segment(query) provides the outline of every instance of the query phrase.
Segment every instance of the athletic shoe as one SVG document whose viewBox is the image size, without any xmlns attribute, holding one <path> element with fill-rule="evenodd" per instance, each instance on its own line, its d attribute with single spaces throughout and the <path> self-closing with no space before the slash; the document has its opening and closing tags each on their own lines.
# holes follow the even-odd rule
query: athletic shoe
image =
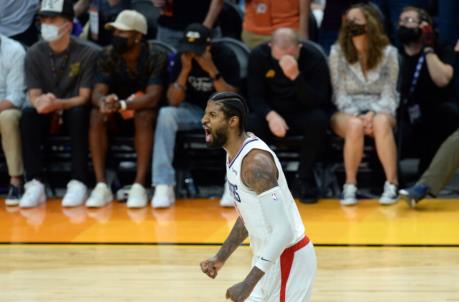
<svg viewBox="0 0 459 302">
<path fill-rule="evenodd" d="M 22 208 L 33 208 L 38 206 L 46 201 L 45 187 L 44 184 L 39 181 L 35 179 L 33 179 L 33 180 L 26 183 L 25 186 L 25 190 L 24 194 L 20 200 L 19 205 Z"/>
<path fill-rule="evenodd" d="M 225 182 L 224 187 L 224 191 L 222 196 L 220 200 L 220 206 L 223 207 L 234 207 L 234 200 L 232 196 L 229 191 L 227 182 Z"/>
<path fill-rule="evenodd" d="M 65 207 L 74 207 L 78 206 L 83 205 L 86 200 L 88 196 L 88 190 L 85 184 L 77 180 L 71 180 L 67 185 L 67 190 L 65 195 L 62 201 L 62 206 Z"/>
<path fill-rule="evenodd" d="M 391 182 L 386 181 L 384 185 L 384 190 L 378 202 L 382 205 L 391 205 L 397 202 L 398 201 L 397 186 L 397 185 L 389 183 Z"/>
<path fill-rule="evenodd" d="M 24 193 L 23 190 L 22 186 L 18 186 L 10 185 L 8 195 L 5 200 L 6 207 L 7 206 L 15 206 L 19 205 L 20 200 L 23 193 Z"/>
<path fill-rule="evenodd" d="M 147 193 L 144 187 L 138 183 L 134 183 L 131 187 L 128 194 L 127 207 L 130 208 L 142 208 L 146 206 L 148 201 L 147 197 Z"/>
<path fill-rule="evenodd" d="M 151 205 L 155 208 L 167 208 L 174 204 L 175 202 L 175 196 L 174 187 L 171 185 L 166 185 L 162 184 L 156 186 L 155 189 L 154 195 L 151 201 Z"/>
<path fill-rule="evenodd" d="M 418 202 L 428 196 L 430 191 L 430 187 L 424 184 L 420 183 L 418 183 L 411 187 L 406 189 L 401 189 L 399 192 L 401 200 L 402 199 L 407 203 L 410 208 L 414 208 Z"/>
<path fill-rule="evenodd" d="M 86 202 L 86 206 L 89 207 L 98 208 L 103 207 L 107 204 L 109 203 L 113 200 L 113 196 L 111 191 L 105 183 L 99 182 L 93 190 L 90 196 Z"/>
<path fill-rule="evenodd" d="M 357 190 L 357 187 L 353 184 L 344 184 L 343 189 L 342 195 L 342 199 L 340 201 L 342 206 L 351 206 L 357 204 L 356 194 Z"/>
</svg>

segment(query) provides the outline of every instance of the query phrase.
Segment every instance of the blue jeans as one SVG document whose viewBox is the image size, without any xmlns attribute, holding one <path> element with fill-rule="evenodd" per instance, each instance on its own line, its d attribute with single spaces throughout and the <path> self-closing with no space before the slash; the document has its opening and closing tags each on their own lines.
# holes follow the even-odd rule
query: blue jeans
<svg viewBox="0 0 459 302">
<path fill-rule="evenodd" d="M 155 137 L 152 164 L 152 169 L 153 173 L 152 178 L 153 187 L 162 184 L 171 185 L 175 185 L 175 171 L 173 167 L 173 160 L 175 145 L 177 131 L 198 129 L 202 127 L 201 123 L 201 119 L 203 115 L 203 109 L 199 107 L 186 102 L 184 102 L 178 107 L 164 107 L 160 109 L 155 132 Z"/>
</svg>

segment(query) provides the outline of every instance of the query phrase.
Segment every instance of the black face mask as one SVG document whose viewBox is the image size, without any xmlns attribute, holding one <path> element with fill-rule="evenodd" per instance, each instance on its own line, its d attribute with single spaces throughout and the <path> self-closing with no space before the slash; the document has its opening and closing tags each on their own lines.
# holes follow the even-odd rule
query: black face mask
<svg viewBox="0 0 459 302">
<path fill-rule="evenodd" d="M 130 48 L 129 43 L 129 39 L 115 35 L 113 35 L 112 40 L 112 45 L 115 51 L 120 54 L 123 54 L 129 51 Z"/>
<path fill-rule="evenodd" d="M 355 23 L 355 22 L 352 21 L 348 23 L 348 30 L 351 36 L 354 37 L 363 35 L 367 33 L 366 26 L 367 25 L 363 25 Z"/>
<path fill-rule="evenodd" d="M 398 37 L 401 43 L 405 45 L 418 41 L 421 35 L 421 32 L 419 28 L 409 28 L 404 26 L 400 26 L 397 32 Z"/>
</svg>

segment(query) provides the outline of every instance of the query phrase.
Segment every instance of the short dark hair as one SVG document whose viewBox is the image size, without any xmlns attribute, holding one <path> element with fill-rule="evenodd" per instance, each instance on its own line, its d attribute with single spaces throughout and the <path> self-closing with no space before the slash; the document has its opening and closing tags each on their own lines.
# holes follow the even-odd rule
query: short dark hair
<svg viewBox="0 0 459 302">
<path fill-rule="evenodd" d="M 246 128 L 247 119 L 248 113 L 248 109 L 247 104 L 244 98 L 240 95 L 236 93 L 230 92 L 217 92 L 212 95 L 209 100 L 217 103 L 222 105 L 221 108 L 226 118 L 228 119 L 234 116 L 238 117 L 240 121 L 239 126 L 240 133 L 244 132 Z"/>
</svg>

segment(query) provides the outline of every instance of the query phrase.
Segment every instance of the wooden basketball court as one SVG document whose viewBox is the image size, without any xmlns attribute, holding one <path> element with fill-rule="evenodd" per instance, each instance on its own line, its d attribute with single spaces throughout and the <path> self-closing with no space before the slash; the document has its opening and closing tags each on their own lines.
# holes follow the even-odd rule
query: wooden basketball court
<svg viewBox="0 0 459 302">
<path fill-rule="evenodd" d="M 174 208 L 163 210 L 144 209 L 128 210 L 124 204 L 116 202 L 102 209 L 62 208 L 59 200 L 52 200 L 37 209 L 6 208 L 0 200 L 0 301 L 183 301 L 196 302 L 225 301 L 225 292 L 228 287 L 242 280 L 250 268 L 250 248 L 242 246 L 227 263 L 216 280 L 209 279 L 200 272 L 199 262 L 214 254 L 237 218 L 233 210 L 219 208 L 217 200 L 191 200 L 179 200 Z M 447 301 L 459 301 L 459 200 L 438 199 L 422 202 L 417 210 L 411 210 L 403 203 L 388 207 L 382 207 L 372 200 L 364 200 L 356 207 L 342 208 L 337 200 L 323 200 L 314 205 L 298 204 L 309 236 L 315 244 L 318 258 L 318 272 L 313 293 L 313 301 L 414 301 L 418 302 Z"/>
</svg>

